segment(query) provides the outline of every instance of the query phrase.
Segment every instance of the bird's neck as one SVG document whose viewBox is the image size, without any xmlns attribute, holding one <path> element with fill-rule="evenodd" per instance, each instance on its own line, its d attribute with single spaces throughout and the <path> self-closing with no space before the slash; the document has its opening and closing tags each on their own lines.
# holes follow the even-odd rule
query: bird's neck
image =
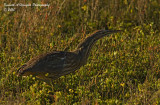
<svg viewBox="0 0 160 105">
<path fill-rule="evenodd" d="M 91 49 L 95 42 L 99 39 L 105 36 L 107 36 L 105 35 L 107 34 L 102 31 L 97 31 L 95 32 L 84 40 L 83 42 L 79 44 L 77 49 L 76 52 L 81 55 L 82 59 L 82 60 L 86 61 L 89 56 Z"/>
</svg>

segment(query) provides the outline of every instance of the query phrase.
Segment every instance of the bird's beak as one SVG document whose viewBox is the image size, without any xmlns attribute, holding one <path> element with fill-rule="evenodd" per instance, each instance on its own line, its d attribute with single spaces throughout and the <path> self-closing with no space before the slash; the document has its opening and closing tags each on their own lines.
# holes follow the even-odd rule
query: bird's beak
<svg viewBox="0 0 160 105">
<path fill-rule="evenodd" d="M 105 30 L 107 34 L 108 33 L 109 34 L 121 32 L 121 30 Z"/>
</svg>

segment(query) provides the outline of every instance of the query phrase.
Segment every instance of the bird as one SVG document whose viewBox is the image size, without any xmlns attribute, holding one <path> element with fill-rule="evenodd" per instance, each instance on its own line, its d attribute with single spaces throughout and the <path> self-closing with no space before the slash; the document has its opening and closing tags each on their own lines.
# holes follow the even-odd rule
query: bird
<svg viewBox="0 0 160 105">
<path fill-rule="evenodd" d="M 105 36 L 109 36 L 111 34 L 116 33 L 121 31 L 119 30 L 97 30 L 90 35 L 76 47 L 78 48 L 74 50 L 69 52 L 70 51 L 54 51 L 42 54 L 32 58 L 26 63 L 19 68 L 17 72 L 18 72 L 18 76 L 27 76 L 31 75 L 37 78 L 44 80 L 54 80 L 60 77 L 71 73 L 79 69 L 79 68 L 87 63 L 87 60 L 89 56 L 91 49 L 96 42 L 98 40 Z"/>
</svg>

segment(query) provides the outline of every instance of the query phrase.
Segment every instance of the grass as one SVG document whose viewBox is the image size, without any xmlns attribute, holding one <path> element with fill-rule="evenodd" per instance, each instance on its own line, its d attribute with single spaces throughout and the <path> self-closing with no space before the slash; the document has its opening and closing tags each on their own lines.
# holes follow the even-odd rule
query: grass
<svg viewBox="0 0 160 105">
<path fill-rule="evenodd" d="M 107 105 L 124 104 L 128 105 L 135 104 L 160 104 L 160 59 L 160 2 L 157 0 L 140 0 L 116 0 L 112 1 L 108 0 L 103 1 L 97 0 L 74 0 L 36 1 L 36 3 L 43 4 L 49 3 L 50 7 L 15 7 L 16 11 L 11 12 L 4 11 L 4 3 L 11 4 L 16 4 L 20 2 L 15 1 L 10 2 L 2 0 L 0 15 L 0 95 L 0 104 L 49 104 L 75 104 L 73 105 L 82 104 L 109 104 Z M 68 51 L 75 49 L 78 44 L 87 37 L 89 33 L 99 29 L 103 29 L 107 26 L 111 29 L 117 29 L 124 30 L 120 33 L 116 34 L 104 38 L 98 41 L 93 47 L 87 64 L 74 73 L 62 77 L 54 81 L 52 87 L 41 81 L 35 80 L 33 76 L 17 78 L 16 73 L 17 69 L 31 58 L 42 53 L 54 50 L 63 50 L 68 49 Z M 31 0 L 26 2 L 21 2 L 24 4 L 33 3 Z"/>
</svg>

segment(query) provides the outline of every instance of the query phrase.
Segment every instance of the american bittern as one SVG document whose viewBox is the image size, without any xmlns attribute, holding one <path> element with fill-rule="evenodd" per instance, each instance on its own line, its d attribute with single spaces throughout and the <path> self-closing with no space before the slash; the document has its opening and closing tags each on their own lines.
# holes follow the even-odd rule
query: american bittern
<svg viewBox="0 0 160 105">
<path fill-rule="evenodd" d="M 37 56 L 30 60 L 20 68 L 19 67 L 18 74 L 19 76 L 23 76 L 32 75 L 37 77 L 41 79 L 48 80 L 55 79 L 59 78 L 59 77 L 73 72 L 78 69 L 82 66 L 86 64 L 87 60 L 88 57 L 92 47 L 97 40 L 101 38 L 110 34 L 119 32 L 119 30 L 98 30 L 85 39 L 84 41 L 79 44 L 76 50 L 70 52 L 64 51 L 55 51 Z"/>
</svg>

